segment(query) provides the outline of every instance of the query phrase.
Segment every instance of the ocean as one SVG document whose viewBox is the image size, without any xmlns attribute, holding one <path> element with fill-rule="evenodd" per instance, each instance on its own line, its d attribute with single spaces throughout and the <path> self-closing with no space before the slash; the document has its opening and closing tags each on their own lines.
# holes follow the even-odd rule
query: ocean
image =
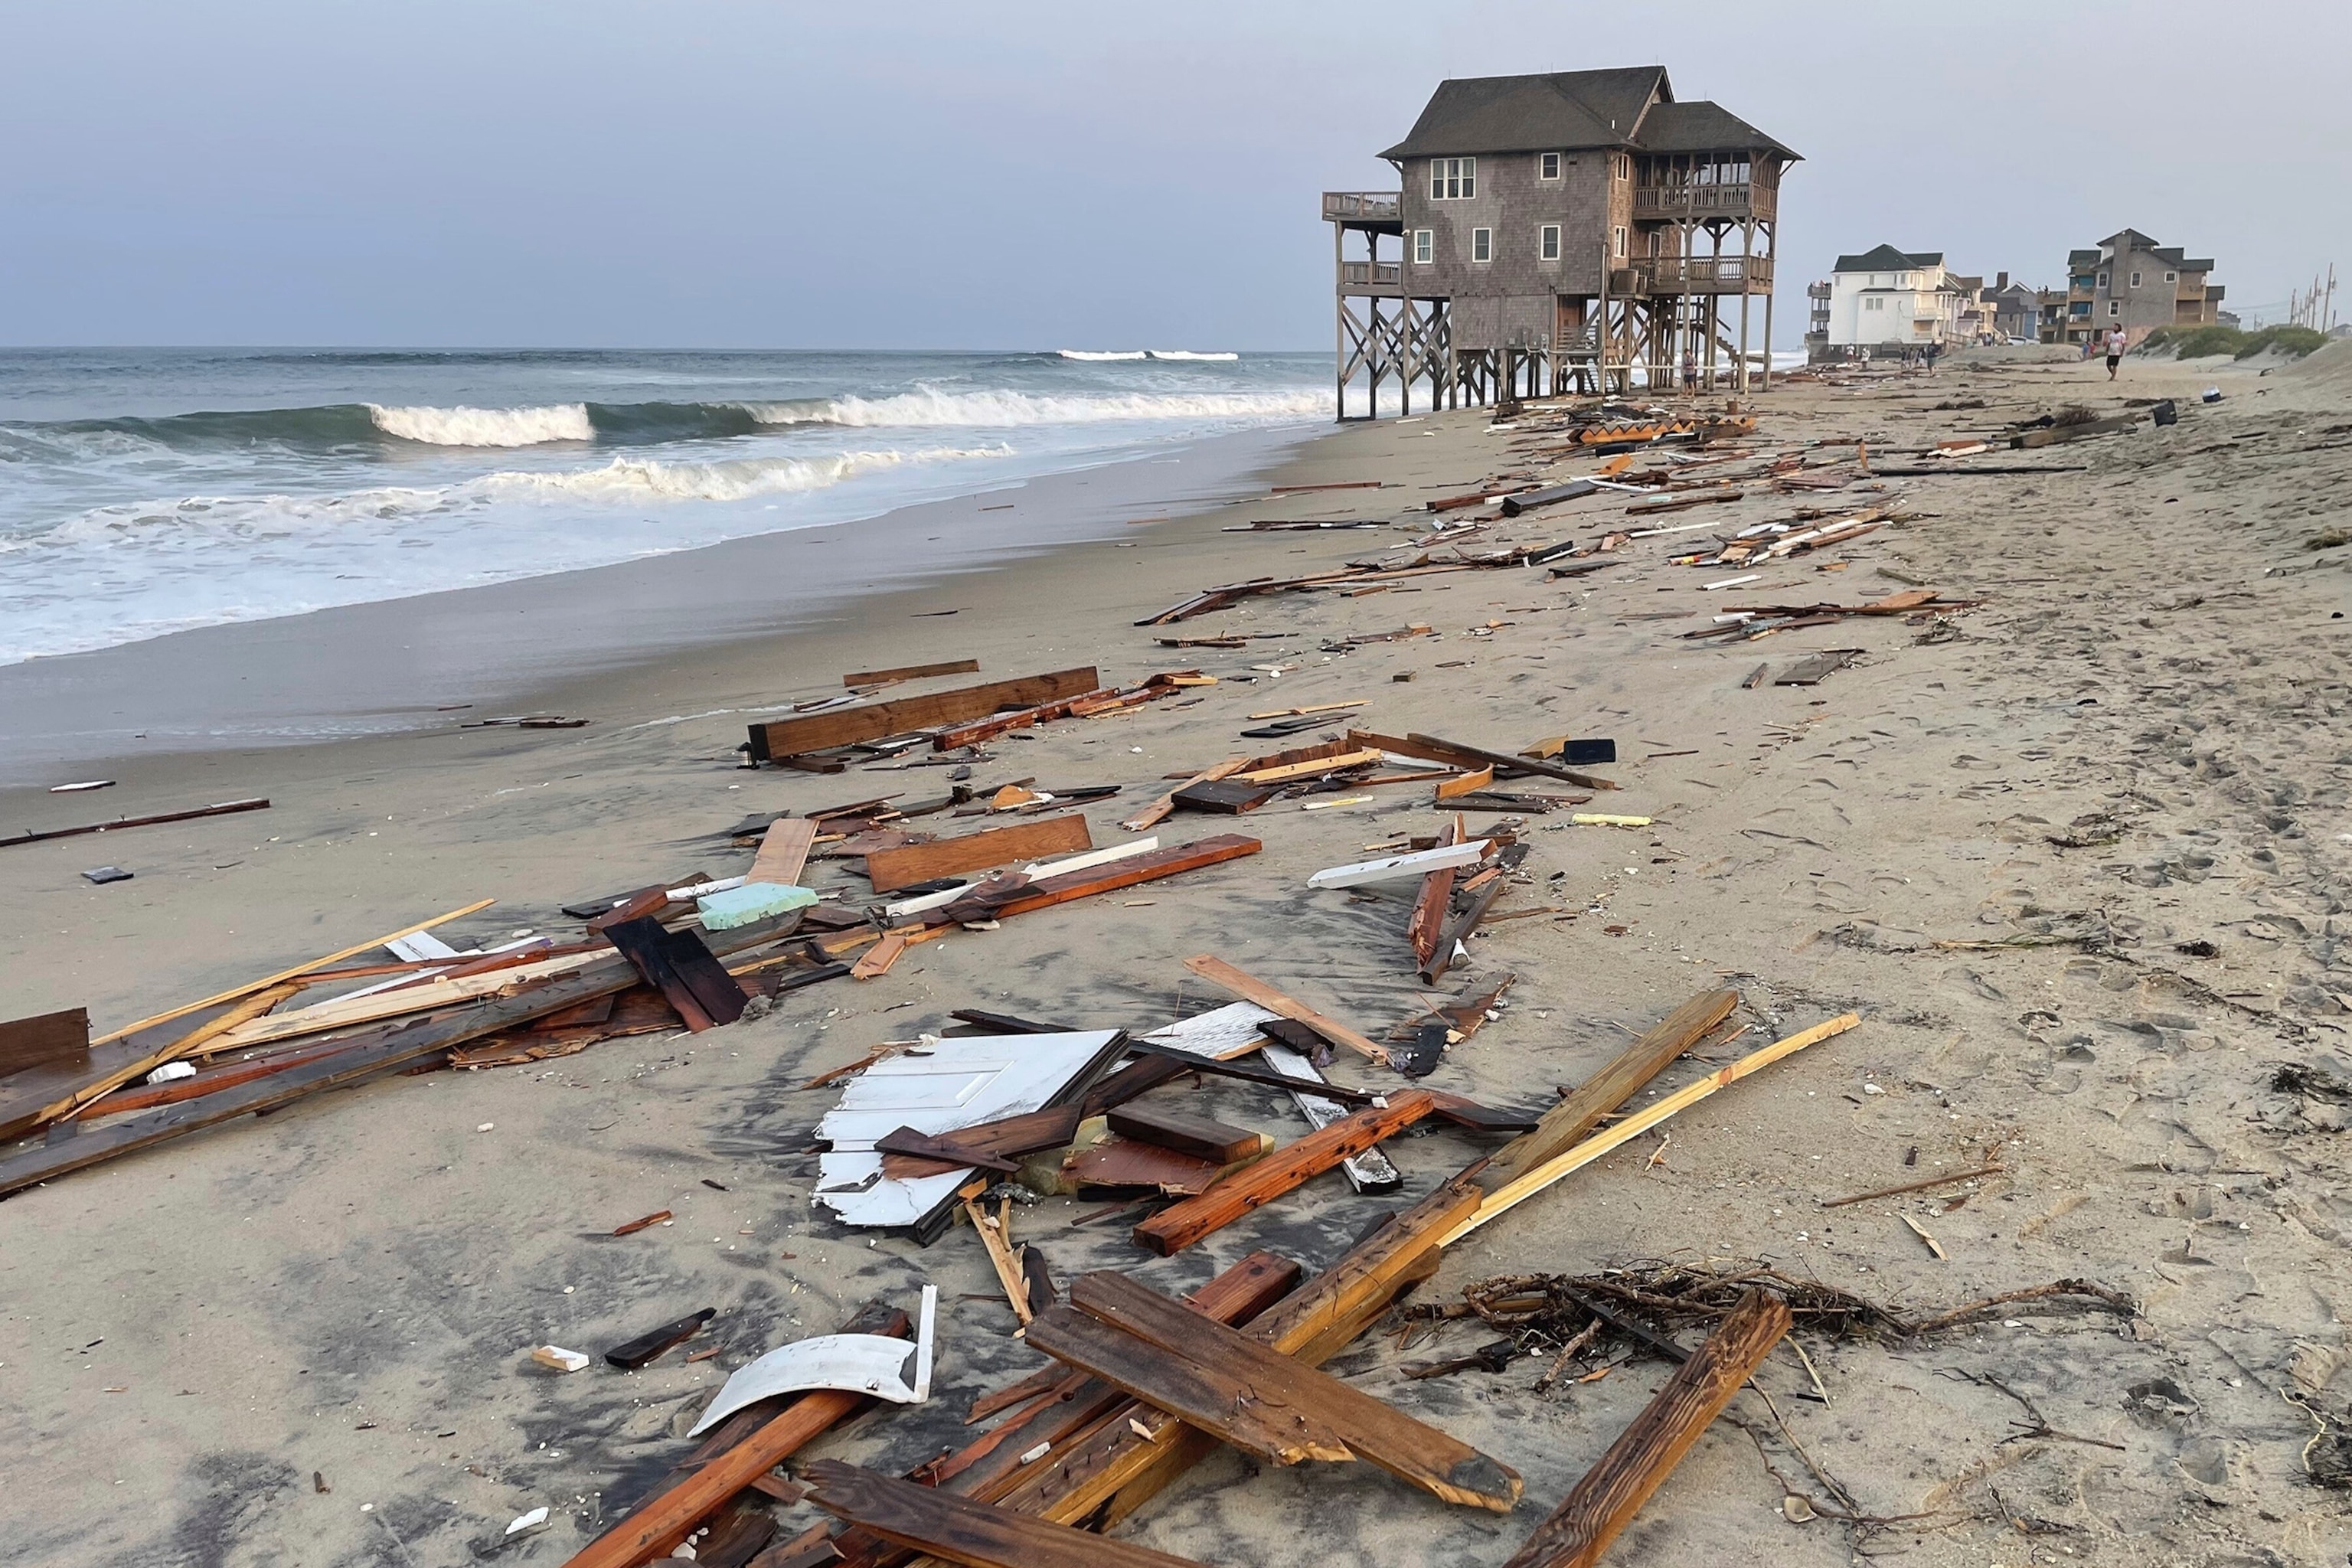
<svg viewBox="0 0 2352 1568">
<path fill-rule="evenodd" d="M 0 665 L 113 647 L 190 628 L 276 617 L 623 562 L 770 532 L 814 527 L 1131 458 L 1211 435 L 1328 423 L 1332 412 L 1328 355 L 1139 350 L 973 353 L 262 350 L 0 351 Z"/>
</svg>

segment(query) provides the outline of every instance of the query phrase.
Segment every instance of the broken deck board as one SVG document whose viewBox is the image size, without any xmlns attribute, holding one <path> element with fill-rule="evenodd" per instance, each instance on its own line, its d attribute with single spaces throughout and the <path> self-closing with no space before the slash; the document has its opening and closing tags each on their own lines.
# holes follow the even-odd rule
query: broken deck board
<svg viewBox="0 0 2352 1568">
<path fill-rule="evenodd" d="M 765 883 L 782 886 L 798 885 L 817 832 L 817 823 L 805 817 L 781 817 L 768 826 L 746 879 L 747 883 Z"/>
<path fill-rule="evenodd" d="M 1029 707 L 1099 689 L 1098 673 L 1092 666 L 1017 678 L 946 691 L 840 709 L 749 726 L 751 754 L 754 762 L 764 762 L 983 718 L 1002 709 Z"/>
<path fill-rule="evenodd" d="M 1167 1257 L 1201 1240 L 1247 1214 L 1436 1110 L 1435 1099 L 1421 1089 L 1402 1089 L 1389 1096 L 1387 1106 L 1369 1106 L 1305 1136 L 1216 1184 L 1202 1195 L 1173 1205 L 1139 1225 L 1132 1234 L 1138 1245 Z"/>
<path fill-rule="evenodd" d="M 1005 918 L 1186 872 L 1260 852 L 1262 841 L 1238 835 L 1217 835 L 1071 873 L 1008 887 L 981 887 L 926 918 L 939 924 Z"/>
<path fill-rule="evenodd" d="M 1093 842 L 1084 816 L 1075 813 L 1065 816 L 1042 817 L 1008 826 L 986 829 L 959 837 L 876 850 L 865 858 L 870 881 L 877 893 L 1035 857 L 1060 855 L 1092 848 Z"/>
<path fill-rule="evenodd" d="M 1570 1148 L 1725 1019 L 1741 1000 L 1738 990 L 1723 989 L 1696 994 L 1630 1044 L 1544 1114 L 1538 1126 L 1498 1151 L 1481 1173 L 1482 1182 L 1492 1188 Z"/>
<path fill-rule="evenodd" d="M 1385 1065 L 1389 1058 L 1386 1049 L 1358 1032 L 1314 1010 L 1280 991 L 1211 954 L 1199 954 L 1184 961 L 1187 969 L 1223 989 L 1276 1015 L 1300 1023 L 1328 1039 L 1356 1050 L 1376 1063 Z"/>
<path fill-rule="evenodd" d="M 970 1568 L 1198 1568 L 1187 1560 L 957 1496 L 835 1460 L 818 1460 L 803 1468 L 810 1502 L 878 1536 Z"/>
</svg>

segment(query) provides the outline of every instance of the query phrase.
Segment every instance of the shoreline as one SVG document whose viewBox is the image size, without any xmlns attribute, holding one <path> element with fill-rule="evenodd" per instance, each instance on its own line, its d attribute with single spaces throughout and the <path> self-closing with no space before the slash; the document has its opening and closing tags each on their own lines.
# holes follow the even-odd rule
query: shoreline
<svg viewBox="0 0 2352 1568">
<path fill-rule="evenodd" d="M 1696 992 L 1737 988 L 1744 1035 L 1675 1063 L 1653 1094 L 1850 1009 L 1864 1024 L 1734 1086 L 1449 1248 L 1423 1304 L 1496 1276 L 1592 1273 L 1645 1258 L 1746 1260 L 1919 1312 L 2072 1278 L 2130 1295 L 2132 1321 L 2000 1314 L 1912 1344 L 1823 1332 L 1757 1371 L 1803 1450 L 1923 1568 L 2012 1561 L 2021 1517 L 2104 1562 L 2342 1561 L 2346 1523 L 2297 1466 L 2311 1424 L 2280 1418 L 2280 1386 L 2338 1409 L 2352 1308 L 2276 1280 L 2334 1278 L 2350 1229 L 2340 1104 L 2280 1085 L 2282 1061 L 2352 1082 L 2352 971 L 2339 951 L 2352 858 L 2341 713 L 2352 683 L 2352 548 L 2323 544 L 2352 471 L 2341 388 L 2200 366 L 2008 365 L 1948 360 L 1937 375 L 1782 387 L 1763 397 L 1740 493 L 1633 540 L 1625 493 L 1592 494 L 1464 536 L 1465 548 L 1579 542 L 1591 576 L 1503 566 L 1245 601 L 1178 626 L 1134 624 L 1211 584 L 1297 575 L 1410 548 L 1435 521 L 1419 503 L 1516 469 L 1559 480 L 1597 465 L 1475 411 L 1339 427 L 1281 455 L 1274 482 L 1383 485 L 1265 499 L 1070 543 L 782 629 L 561 684 L 587 730 L 439 731 L 150 757 L 116 791 L 0 800 L 73 821 L 174 797 L 272 794 L 271 811 L 6 850 L 0 870 L 22 913 L 0 939 L 13 1015 L 85 1005 L 100 1030 L 486 896 L 499 904 L 442 929 L 456 946 L 580 929 L 562 903 L 746 868 L 729 829 L 746 816 L 942 794 L 942 758 L 877 758 L 834 776 L 738 765 L 749 708 L 841 692 L 843 671 L 971 657 L 982 673 L 892 688 L 893 698 L 1088 663 L 1119 684 L 1195 665 L 1217 681 L 1142 707 L 1004 733 L 971 762 L 972 788 L 1119 786 L 1078 808 L 1099 847 L 1172 776 L 1363 729 L 1516 751 L 1549 735 L 1612 738 L 1615 828 L 1532 813 L 1516 829 L 1528 854 L 1443 984 L 1421 984 L 1407 935 L 1413 889 L 1316 890 L 1307 879 L 1454 822 L 1426 777 L 1159 823 L 1164 844 L 1239 832 L 1258 853 L 912 946 L 876 979 L 834 978 L 718 1031 L 620 1037 L 529 1066 L 388 1078 L 78 1172 L 0 1203 L 0 1377 L 28 1430 L 0 1517 L 27 1563 L 356 1560 L 456 1561 L 539 1505 L 553 1527 L 512 1560 L 556 1563 L 638 1501 L 688 1449 L 678 1435 L 730 1373 L 765 1351 L 940 1287 L 935 1396 L 827 1436 L 816 1452 L 898 1473 L 968 1441 L 967 1398 L 1037 1369 L 980 1244 L 850 1231 L 815 1204 L 812 1130 L 838 1095 L 809 1079 L 949 1027 L 955 1008 L 1139 1032 L 1225 1003 L 1185 961 L 1211 953 L 1377 1040 L 1514 981 L 1437 1059 L 1426 1085 L 1504 1108 L 1549 1107 Z M 1524 1473 L 1528 1497 L 1509 1519 L 1436 1507 L 1366 1466 L 1258 1472 L 1222 1449 L 1115 1533 L 1200 1562 L 1500 1563 L 1641 1411 L 1669 1367 L 1638 1352 L 1549 1388 L 1549 1359 L 1418 1381 L 1399 1362 L 1466 1354 L 1496 1331 L 1474 1321 L 1407 1349 L 1369 1335 L 1328 1369 Z M 1041 1197 L 1011 1221 L 1063 1280 L 1109 1268 L 1174 1294 L 1263 1247 L 1318 1268 L 1496 1144 L 1435 1122 L 1385 1142 L 1403 1186 L 1372 1197 L 1326 1173 L 1173 1258 L 1145 1256 L 1092 1197 Z M 1638 1554 L 1836 1568 L 1855 1536 L 1783 1510 L 1801 1468 L 1717 1426 L 1643 1509 Z M 1873 479 L 1855 468 L 2081 403 L 2112 415 L 2147 396 L 2180 399 L 2180 424 Z M 1897 511 L 1873 532 L 1730 573 L 1675 563 L 1703 542 L 1819 508 Z M 602 1349 L 709 1305 L 708 1360 L 549 1375 L 528 1347 Z M 1685 640 L 1743 607 L 1872 601 L 1910 588 L 1969 606 L 1791 625 L 1760 640 Z M 1158 1101 L 1291 1142 L 1307 1126 L 1288 1100 L 1240 1082 L 1178 1082 Z M 2099 1447 L 2023 1440 L 1998 1377 Z M 813 860 L 806 879 L 854 909 L 870 900 L 850 861 Z M 1362 531 L 1223 532 L 1234 521 L 1354 517 Z M 1325 726 L 1243 739 L 1270 711 L 1331 705 Z M 1341 1050 L 1328 1076 L 1373 1093 L 1400 1080 Z M 1800 454 L 1827 490 L 1774 489 L 1772 455 Z M 1763 679 L 1845 649 L 1857 655 L 1807 685 Z M 1164 647 L 1157 638 L 1245 634 L 1244 648 Z M 960 836 L 992 820 L 940 814 L 919 826 Z M 136 877 L 93 888 L 79 873 L 105 858 Z"/>
<path fill-rule="evenodd" d="M 184 631 L 102 649 L 0 666 L 1 808 L 11 791 L 100 770 L 121 777 L 167 755 L 339 743 L 367 737 L 430 732 L 465 720 L 512 711 L 595 711 L 614 685 L 645 679 L 667 661 L 716 647 L 764 641 L 844 619 L 857 604 L 923 592 L 1116 533 L 1145 516 L 1189 516 L 1239 498 L 1252 479 L 1328 431 L 1314 427 L 1234 431 L 859 518 L 757 535 L 602 566 Z"/>
</svg>

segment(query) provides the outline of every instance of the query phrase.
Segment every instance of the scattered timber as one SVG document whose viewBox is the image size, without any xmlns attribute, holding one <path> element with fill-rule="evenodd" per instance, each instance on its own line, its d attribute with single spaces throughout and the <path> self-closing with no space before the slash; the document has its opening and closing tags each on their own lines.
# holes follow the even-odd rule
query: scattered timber
<svg viewBox="0 0 2352 1568">
<path fill-rule="evenodd" d="M 1433 1097 L 1420 1089 L 1403 1089 L 1389 1095 L 1386 1106 L 1369 1106 L 1301 1138 L 1213 1185 L 1206 1193 L 1170 1207 L 1136 1226 L 1132 1234 L 1137 1244 L 1161 1256 L 1170 1256 L 1196 1243 L 1267 1203 L 1419 1121 L 1438 1109 Z"/>
<path fill-rule="evenodd" d="M 960 659 L 846 674 L 843 678 L 844 687 L 878 686 L 952 674 L 977 673 L 981 668 L 979 661 L 973 658 Z"/>
<path fill-rule="evenodd" d="M 1043 817 L 1013 826 L 989 829 L 954 838 L 881 849 L 866 854 L 864 861 L 875 892 L 880 893 L 1035 857 L 1067 854 L 1090 849 L 1094 845 L 1084 816 L 1074 813 L 1065 816 Z"/>
<path fill-rule="evenodd" d="M 0 839 L 1 847 L 125 829 L 270 808 L 270 801 L 265 797 L 254 797 L 179 811 L 121 818 L 108 822 L 58 829 L 28 831 Z"/>
<path fill-rule="evenodd" d="M 839 709 L 750 726 L 750 755 L 756 763 L 981 719 L 1004 708 L 1024 708 L 1097 690 L 1102 687 L 1096 668 L 1086 667 L 1002 680 L 940 692 Z"/>
</svg>

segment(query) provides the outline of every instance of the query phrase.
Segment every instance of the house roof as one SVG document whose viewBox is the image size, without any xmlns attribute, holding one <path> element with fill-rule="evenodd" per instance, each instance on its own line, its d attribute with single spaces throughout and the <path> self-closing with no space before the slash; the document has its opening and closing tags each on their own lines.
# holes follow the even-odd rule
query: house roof
<svg viewBox="0 0 2352 1568">
<path fill-rule="evenodd" d="M 1929 268 L 1942 265 L 1943 253 L 1904 253 L 1888 244 L 1882 244 L 1864 253 L 1839 256 L 1832 270 L 1839 273 L 1897 270 Z"/>
<path fill-rule="evenodd" d="M 1532 75 L 1448 79 L 1441 82 L 1405 139 L 1379 155 L 1387 160 L 1430 155 L 1632 146 L 1634 129 L 1654 97 L 1672 100 L 1671 85 L 1664 68 L 1654 66 Z"/>
<path fill-rule="evenodd" d="M 1798 160 L 1801 155 L 1710 100 L 1696 100 L 1684 102 L 1664 101 L 1653 105 L 1638 124 L 1634 142 L 1641 151 L 1663 153 L 1748 150 L 1770 150 L 1788 159 Z"/>
<path fill-rule="evenodd" d="M 2094 265 L 2102 258 L 2102 252 L 2095 248 L 2079 248 L 2071 250 L 2068 254 L 2068 266 L 2074 268 Z"/>
</svg>

